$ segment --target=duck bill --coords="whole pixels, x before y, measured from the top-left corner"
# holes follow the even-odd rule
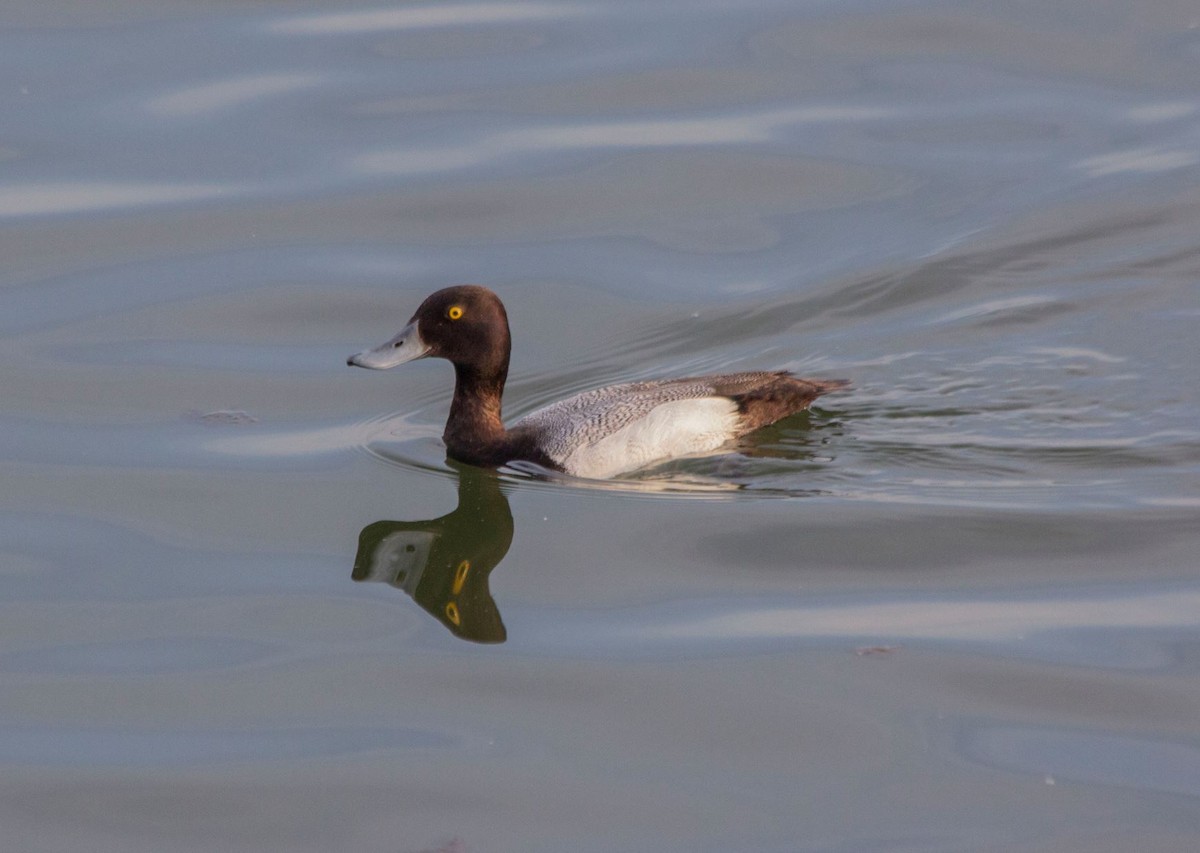
[[[414,319],[394,337],[378,347],[350,356],[347,360],[348,365],[380,370],[387,369],[424,357],[429,354],[430,348],[422,339],[419,332],[418,322]]]

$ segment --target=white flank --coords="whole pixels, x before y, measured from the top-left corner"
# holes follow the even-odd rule
[[[735,437],[739,418],[736,403],[722,396],[669,401],[654,408],[648,415],[623,427],[598,441],[575,449],[564,460],[558,460],[568,474],[587,478],[604,479],[670,458],[713,451]]]

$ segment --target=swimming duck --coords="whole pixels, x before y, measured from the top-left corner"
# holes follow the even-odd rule
[[[849,384],[842,380],[801,379],[784,372],[747,372],[628,383],[583,392],[535,411],[505,429],[501,417],[501,400],[509,366],[511,343],[506,310],[497,295],[481,286],[457,286],[440,290],[427,297],[406,326],[383,345],[348,357],[348,365],[384,370],[423,357],[441,357],[455,365],[456,385],[443,437],[450,457],[469,464],[491,467],[522,460],[579,477],[604,479],[674,457],[712,452],[734,439],[807,408],[818,396]]]

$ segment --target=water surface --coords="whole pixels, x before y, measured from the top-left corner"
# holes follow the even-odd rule
[[[1193,850],[1200,844],[1200,574],[1200,382],[1195,341],[1200,308],[1200,17],[1191,3],[941,4],[471,2],[431,4],[16,2],[0,13],[0,659],[0,835],[7,849],[124,851],[506,851]],[[506,300],[515,335],[506,416],[609,382],[704,371],[773,368],[852,380],[854,387],[711,458],[680,460],[607,484],[447,464],[440,438],[453,375],[446,363],[420,362],[386,375],[346,369],[344,356],[393,335],[430,290],[462,281],[488,284]]]

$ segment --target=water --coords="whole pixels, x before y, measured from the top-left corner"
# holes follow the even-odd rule
[[[0,685],[0,833],[5,849],[40,851],[507,851],[1194,850],[1200,843],[1200,573],[1200,372],[1195,341],[1200,307],[1200,15],[1191,3],[939,4],[477,2],[432,4],[14,2],[0,12]],[[574,391],[641,377],[769,367],[853,380],[853,387],[713,458],[680,460],[607,485],[449,465],[439,441],[452,379],[447,364],[421,361],[384,375],[346,369],[345,356],[395,333],[429,291],[459,281],[489,284],[506,300],[516,343],[505,413],[512,418]]]

